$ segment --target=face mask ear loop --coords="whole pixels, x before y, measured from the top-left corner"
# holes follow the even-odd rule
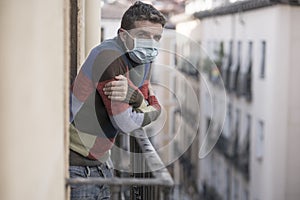
[[[133,41],[134,45],[132,49],[132,50],[128,50],[130,49],[128,48],[126,42],[124,42],[124,46],[125,46],[127,52],[130,52],[131,51],[135,49],[136,47],[136,38],[134,38],[130,35],[132,34],[128,34],[130,33],[126,30],[124,29],[120,29],[123,30],[125,33],[126,31],[126,33]]]

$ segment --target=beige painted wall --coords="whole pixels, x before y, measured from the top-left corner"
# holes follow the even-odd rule
[[[68,104],[68,95],[67,91],[68,85],[69,31],[69,6],[68,1],[55,0],[49,1],[29,0],[25,1],[11,0],[1,0],[0,5],[0,24],[1,28],[0,45],[0,64],[1,68],[0,89],[1,94],[0,107],[0,155],[1,159],[0,172],[0,199],[11,200],[29,199],[34,200],[59,200],[66,199],[65,180],[67,173],[67,145],[68,137],[66,131]],[[79,36],[84,38],[80,44],[88,50],[100,42],[100,0],[84,0],[84,6],[85,14],[82,19],[84,23],[83,30],[84,34]],[[85,55],[89,52],[83,51]]]
[[[1,0],[0,5],[0,24],[1,28],[0,49],[1,82],[0,87],[1,96],[0,107],[0,146],[1,168],[0,173],[1,183],[0,199],[11,200],[27,199],[34,200],[57,200],[64,199],[64,73],[64,18],[63,13],[64,1],[58,0],[47,1],[31,0],[24,1],[14,0]]]
[[[78,39],[79,42],[78,47],[78,71],[85,60],[87,56],[92,48],[100,43],[101,35],[101,28],[100,24],[101,16],[100,14],[101,10],[101,1],[97,0],[78,0],[79,13],[78,14],[78,34],[79,32]]]

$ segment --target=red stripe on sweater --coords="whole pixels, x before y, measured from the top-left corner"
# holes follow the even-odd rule
[[[96,159],[96,160],[101,158],[105,153],[106,152],[110,149],[111,149],[115,141],[115,138],[107,138],[97,137],[95,142],[92,148],[90,149],[89,153],[88,158],[92,159]]]
[[[155,96],[149,96],[148,100],[149,104],[158,110],[162,109],[161,108],[161,107],[158,101]]]
[[[148,99],[149,93],[149,88],[148,90],[149,84],[149,80],[145,80],[144,84],[139,88],[139,89],[143,95],[145,99]]]
[[[73,89],[73,93],[77,99],[81,101],[82,102],[84,102],[94,90],[93,82],[86,76],[84,74],[82,71],[80,71],[76,79],[72,89]]]
[[[105,84],[109,82],[114,80],[113,78],[112,80],[102,81],[104,82],[99,82],[97,85],[97,90],[101,96],[107,111],[110,116],[116,115],[121,113],[125,111],[125,110],[129,108],[129,104],[127,103],[122,102],[118,101],[110,101],[112,100],[108,99],[108,96],[104,94],[103,87],[104,89]]]

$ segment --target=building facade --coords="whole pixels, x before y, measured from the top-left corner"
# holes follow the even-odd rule
[[[300,198],[300,177],[298,171],[300,164],[300,160],[296,150],[300,143],[299,103],[300,97],[297,87],[300,83],[297,77],[300,71],[299,64],[300,60],[296,53],[300,51],[300,26],[298,22],[300,15],[300,6],[292,6],[298,2],[262,1],[244,1],[207,11],[199,12],[194,15],[201,20],[201,42],[209,57],[214,63],[208,66],[211,69],[218,68],[218,73],[222,76],[222,81],[216,81],[215,74],[210,70],[204,75],[209,81],[200,83],[201,101],[201,137],[200,141],[216,132],[221,134],[215,146],[208,156],[199,160],[199,169],[198,188],[206,197],[214,195],[216,199],[273,200],[279,199],[295,200]],[[212,121],[211,112],[208,107],[215,108],[214,102],[224,101],[208,94],[207,85],[213,88],[220,88],[220,84],[224,84],[226,92],[226,114],[225,121]],[[216,128],[209,129],[210,124],[214,124]],[[203,62],[203,68],[208,67]]]

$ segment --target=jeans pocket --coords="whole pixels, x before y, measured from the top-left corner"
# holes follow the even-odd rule
[[[99,186],[101,187],[99,195],[97,199],[98,200],[109,200],[110,198],[110,186],[106,184]],[[99,166],[98,165],[98,170],[101,177],[105,178],[105,179],[113,177],[112,176],[111,169],[109,169],[109,167],[105,164],[107,163],[103,164]]]
[[[105,178],[111,178],[113,177],[113,173],[112,169],[111,169],[105,164],[100,165],[102,166],[98,166],[98,169],[101,176]]]
[[[110,199],[110,190],[109,186],[105,184],[103,185],[89,185],[81,184],[79,185],[75,185],[71,186],[71,200],[101,200]],[[105,165],[107,164],[102,164],[101,166],[95,167],[74,166],[70,166],[69,171],[71,179],[72,178],[77,178],[98,177],[108,178],[112,177],[112,175],[110,169]]]
[[[81,178],[85,178],[87,177],[86,168],[81,166],[70,166],[69,169],[70,178],[74,178],[78,177]]]

